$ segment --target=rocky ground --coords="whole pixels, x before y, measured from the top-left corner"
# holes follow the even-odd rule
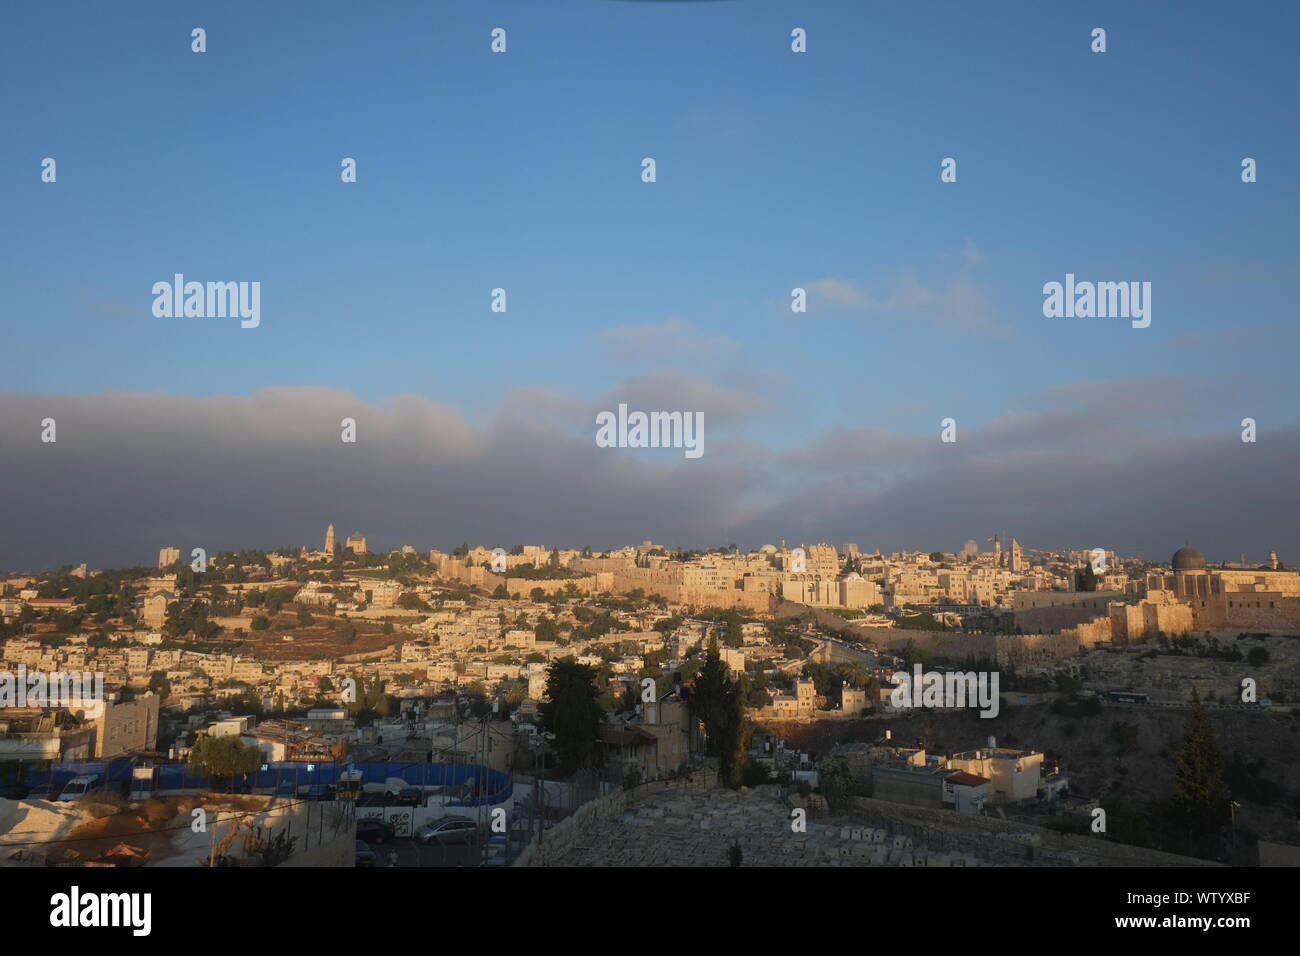
[[[547,860],[552,866],[729,866],[729,848],[738,843],[744,866],[984,866],[1024,859],[1024,847],[1008,845],[1006,853],[957,846],[952,840],[942,847],[915,843],[904,827],[871,827],[847,818],[828,818],[814,796],[804,833],[793,829],[794,815],[774,786],[752,789],[638,791],[630,796],[622,813],[591,820],[575,833],[566,849]]]

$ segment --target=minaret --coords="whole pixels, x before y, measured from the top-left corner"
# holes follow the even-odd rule
[[[333,557],[335,549],[335,531],[332,523],[328,525],[326,532],[324,549],[327,555]]]

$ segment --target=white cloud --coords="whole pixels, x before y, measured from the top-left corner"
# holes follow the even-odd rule
[[[618,325],[602,330],[597,337],[599,343],[610,357],[624,361],[653,360],[669,360],[678,362],[698,360],[709,361],[734,353],[737,347],[735,341],[725,336],[706,334],[680,317],[673,317],[663,322]]]

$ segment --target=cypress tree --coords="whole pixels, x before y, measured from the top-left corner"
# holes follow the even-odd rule
[[[1187,832],[1189,848],[1209,850],[1217,843],[1221,827],[1225,819],[1230,798],[1225,780],[1223,759],[1217,745],[1212,727],[1197,693],[1193,688],[1192,708],[1185,724],[1183,746],[1175,758],[1175,781],[1173,803]]]

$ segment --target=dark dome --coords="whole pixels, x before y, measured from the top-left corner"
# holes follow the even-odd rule
[[[1206,561],[1204,555],[1197,549],[1190,547],[1184,547],[1177,550],[1172,557],[1172,567],[1174,571],[1185,570],[1206,570]]]

